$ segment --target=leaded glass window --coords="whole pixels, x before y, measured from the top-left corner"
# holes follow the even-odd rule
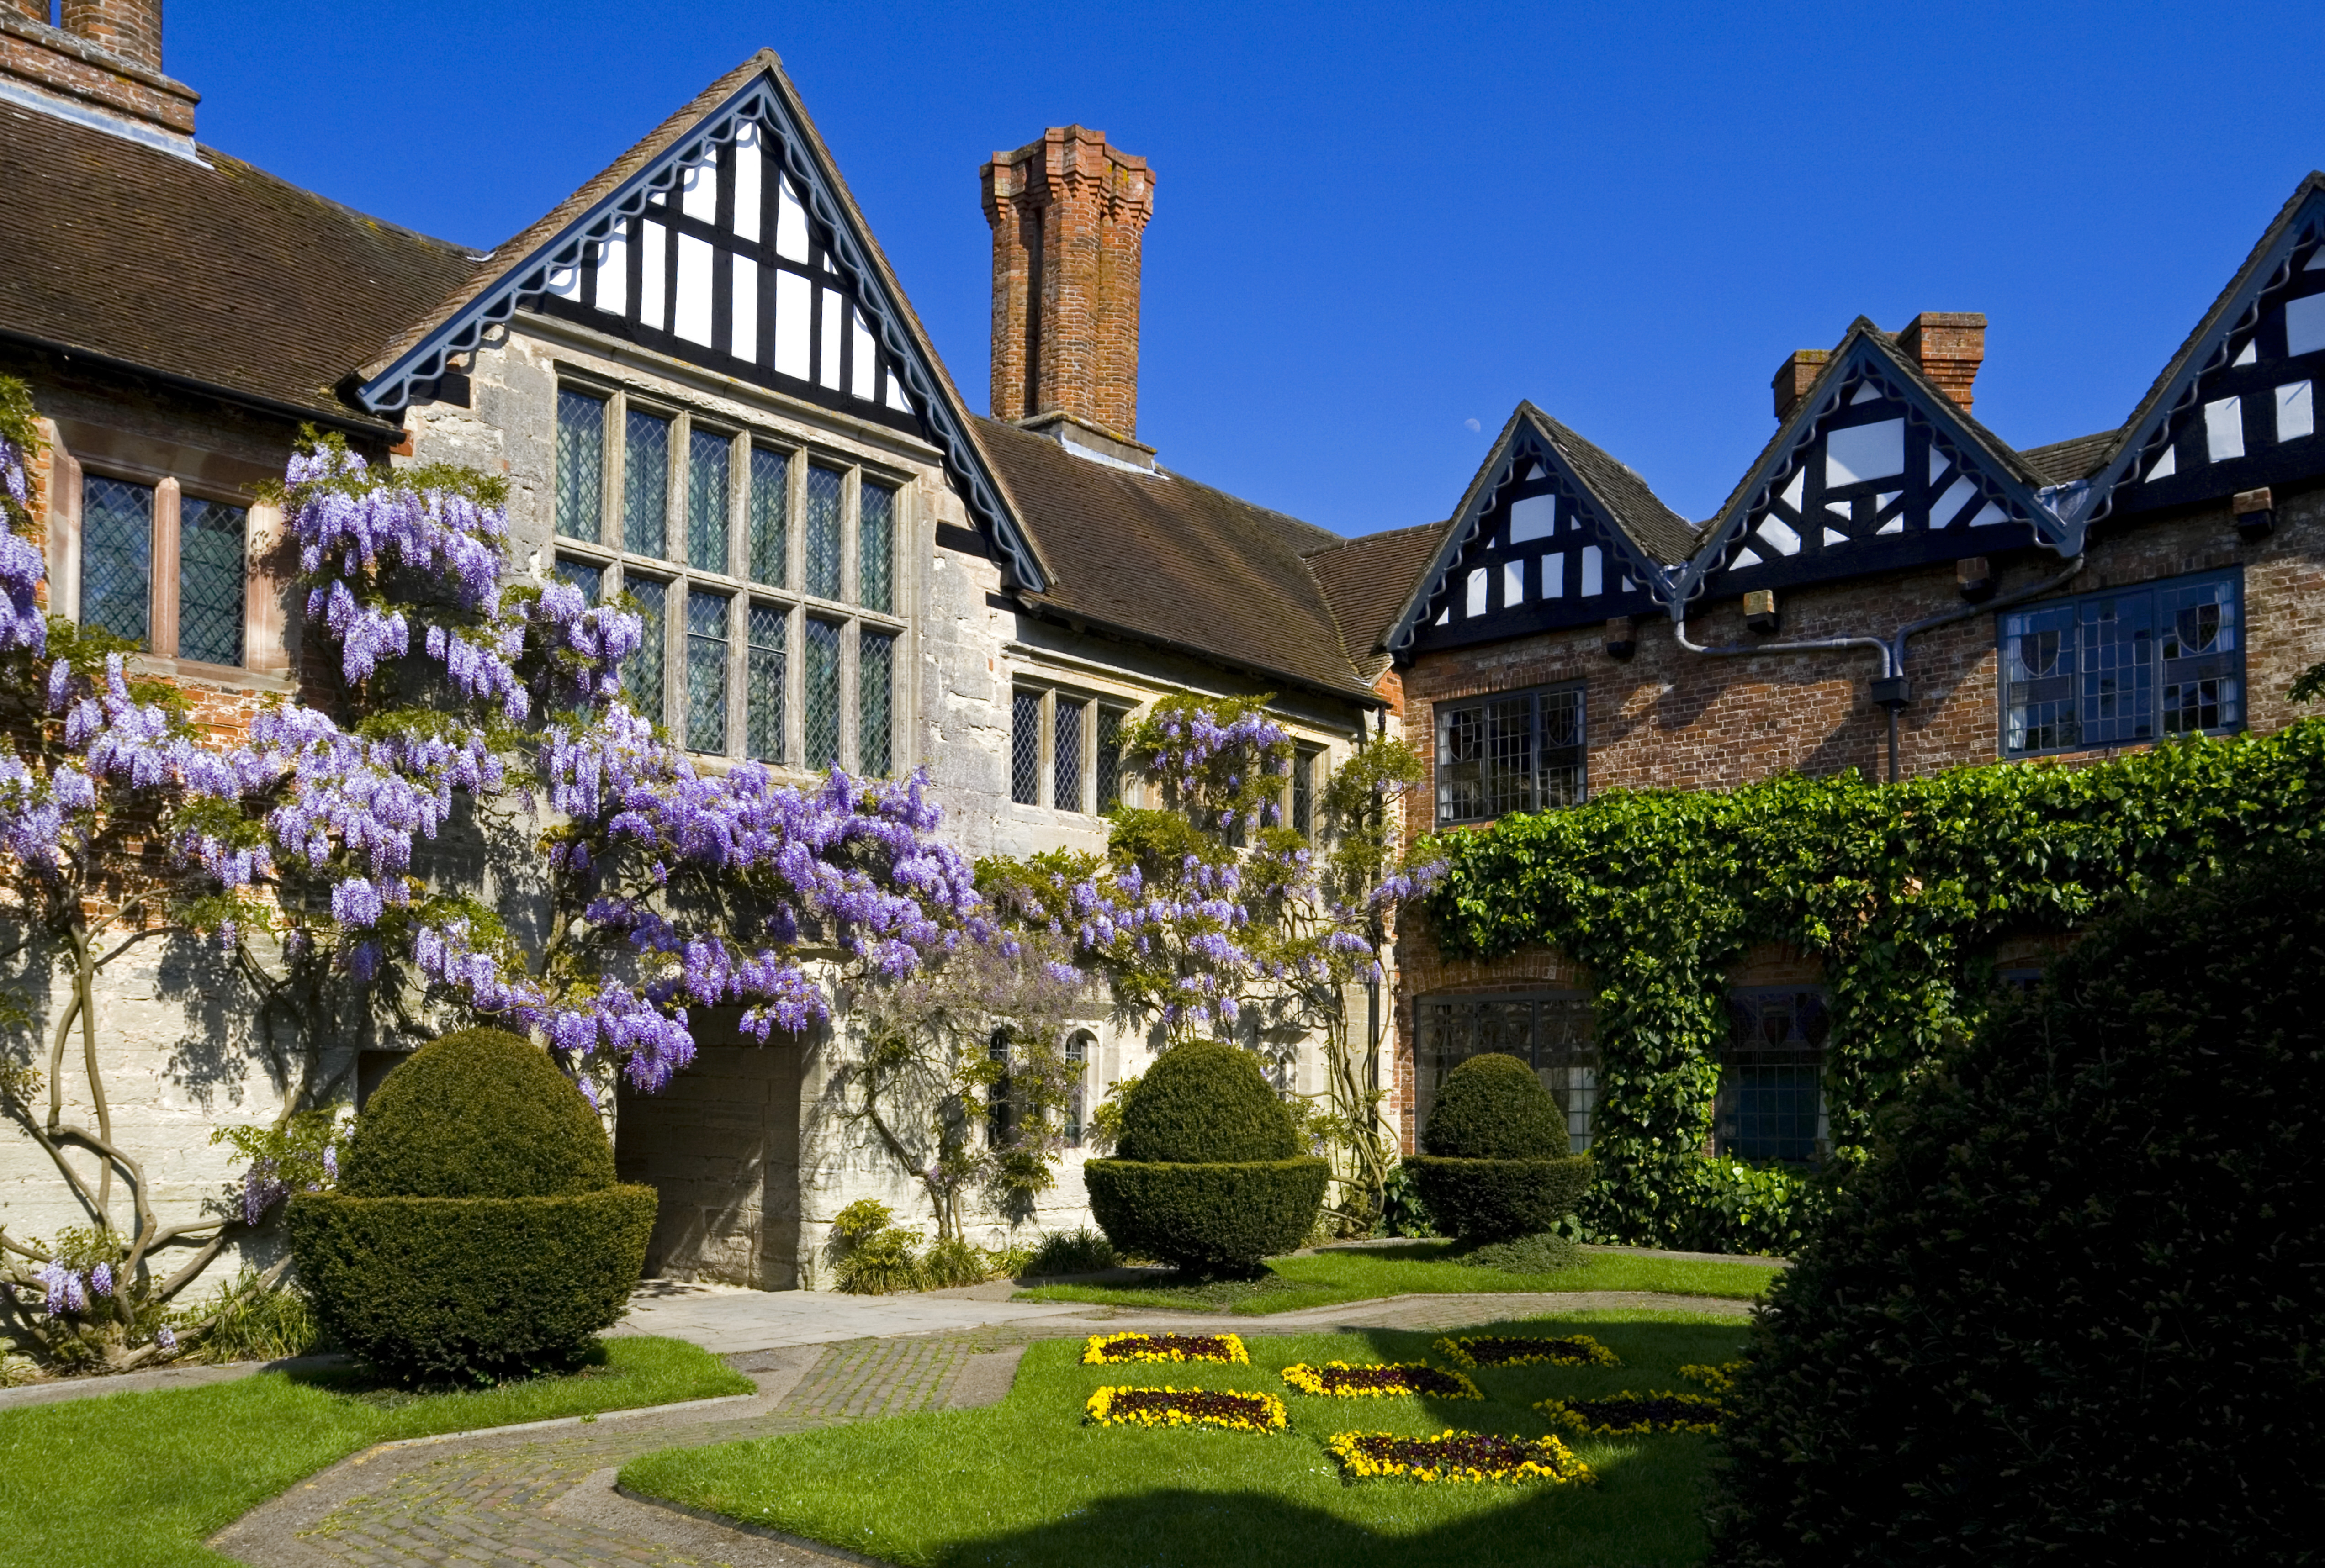
[[[81,621],[84,625],[102,628],[144,647],[149,643],[154,492],[153,487],[90,475],[84,479],[82,503]]]
[[[808,475],[805,548],[805,592],[831,601],[841,597],[841,505],[844,477],[838,471],[818,465],[811,465]]]
[[[866,482],[859,491],[859,604],[869,609],[886,613],[894,611],[894,491]]]
[[[722,574],[728,572],[731,442],[727,438],[699,430],[690,431],[687,505],[688,563],[696,569]]]
[[[859,770],[869,777],[885,777],[894,772],[894,634],[866,629],[861,633],[857,674]]]
[[[1415,1001],[1415,1131],[1424,1132],[1435,1098],[1450,1071],[1471,1056],[1496,1052],[1526,1062],[1566,1115],[1570,1152],[1581,1153],[1590,1147],[1599,1061],[1589,1004],[1579,992],[1552,992],[1420,999]]]
[[[1055,700],[1052,744],[1052,803],[1058,809],[1074,811],[1081,810],[1081,770],[1085,704],[1061,696]]]
[[[667,609],[668,584],[649,579],[630,578],[624,584],[643,623],[641,644],[623,664],[621,683],[632,706],[651,722],[664,722],[667,655]]]
[[[1438,819],[1440,824],[1492,819],[1509,814],[1578,804],[1585,795],[1584,693],[1578,687],[1491,696],[1468,702],[1440,704],[1436,706]]]
[[[778,764],[783,760],[785,722],[787,614],[780,606],[756,604],[750,606],[746,668],[746,715],[748,756]]]
[[[1094,1037],[1087,1031],[1077,1031],[1067,1041],[1063,1049],[1063,1059],[1069,1082],[1062,1130],[1063,1140],[1068,1147],[1080,1147],[1083,1140],[1086,1106],[1085,1094],[1088,1057]]]
[[[1817,989],[1762,987],[1738,989],[1729,995],[1730,1033],[1714,1110],[1715,1144],[1718,1153],[1747,1159],[1799,1163],[1819,1158],[1828,1139],[1820,1077],[1832,1020],[1825,994]]]
[[[748,576],[755,581],[774,586],[786,586],[788,567],[788,461],[785,454],[755,446],[752,448],[749,516]]]
[[[558,579],[579,590],[587,603],[593,605],[600,602],[603,591],[604,569],[597,564],[569,556],[560,556],[555,558],[553,571]]]
[[[565,388],[559,389],[556,457],[556,530],[562,535],[595,542],[600,539],[603,526],[606,400]]]
[[[624,475],[624,547],[632,553],[659,558],[666,557],[672,420],[633,409],[628,411],[625,427]]]
[[[181,499],[180,530],[178,657],[219,665],[238,666],[244,662],[246,512],[244,508],[190,495]]]
[[[730,598],[690,588],[687,596],[686,745],[690,751],[724,753],[727,744],[728,623]]]
[[[1010,1034],[1005,1027],[992,1031],[988,1044],[988,1059],[1005,1068],[990,1086],[987,1105],[987,1134],[989,1147],[1002,1148],[1010,1141],[1014,1123],[1014,1085],[1006,1069],[1010,1057]]]
[[[1124,762],[1122,735],[1128,718],[1125,711],[1101,706],[1098,711],[1096,728],[1096,809],[1102,814],[1122,804]]]
[[[2016,756],[2096,746],[2146,742],[2163,736],[2232,731],[2244,724],[2240,573],[2228,571],[2098,593],[2000,616],[2004,754]]]
[[[1013,696],[1011,752],[1011,787],[1013,802],[1023,805],[1038,805],[1041,779],[1041,694],[1018,690]]]
[[[1291,799],[1292,826],[1303,837],[1312,839],[1314,834],[1315,796],[1315,773],[1320,755],[1316,750],[1302,748],[1296,750],[1292,764]]]
[[[840,766],[841,696],[841,627],[832,623],[811,617],[805,621],[804,764],[808,769],[820,771]]]

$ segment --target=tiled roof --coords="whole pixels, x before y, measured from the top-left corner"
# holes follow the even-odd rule
[[[1308,554],[1305,559],[1337,623],[1347,656],[1361,675],[1376,677],[1387,658],[1381,644],[1420,576],[1428,569],[1448,522],[1442,521],[1360,537]]]
[[[1652,558],[1667,565],[1686,561],[1700,542],[1694,528],[1661,501],[1637,473],[1528,401],[1521,408],[1611,515],[1616,525]]]
[[[384,340],[475,268],[474,252],[366,217],[207,147],[203,164],[38,112],[0,104],[0,189],[6,189],[9,243],[0,274],[0,331],[138,366],[260,401],[345,421],[367,419],[332,389]]]
[[[2098,470],[2111,455],[2121,436],[2120,429],[2111,429],[2021,451],[2020,457],[2045,484],[2055,484],[2088,477]]]
[[[1370,696],[1368,686],[1343,651],[1338,626],[1303,553],[1335,538],[1324,530],[1169,472],[1138,473],[1074,457],[1061,443],[992,420],[972,417],[973,429],[1053,574],[1047,591],[1028,599],[1067,618],[1219,659],[1269,679],[1285,678],[1311,688],[1357,697]]]

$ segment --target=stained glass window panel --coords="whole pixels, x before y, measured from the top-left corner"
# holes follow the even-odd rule
[[[2191,733],[2235,726],[2241,723],[2242,671],[2238,597],[2232,581],[2218,578],[2191,585],[2158,589],[2157,606],[2161,729],[2166,734]]]
[[[894,607],[894,491],[866,483],[861,486],[859,508],[859,602],[866,607],[880,613],[892,613]]]
[[[1438,729],[1438,818],[1440,823],[1481,820],[1514,813],[1573,805],[1584,798],[1586,779],[1583,691],[1576,688],[1496,696],[1467,703],[1440,705],[1436,711]]]
[[[104,477],[88,476],[84,480],[80,610],[82,623],[109,631],[143,647],[148,645],[154,492],[152,487]]]
[[[246,512],[243,508],[197,497],[185,497],[181,505],[179,658],[238,667],[244,660]]]
[[[1056,701],[1053,722],[1052,757],[1052,804],[1059,809],[1073,811],[1081,810],[1081,769],[1085,705],[1061,697]]]
[[[805,623],[804,766],[818,771],[838,767],[840,761],[841,700],[841,628],[834,623],[810,617]]]
[[[859,770],[868,777],[886,777],[894,772],[894,673],[895,637],[891,634],[866,630],[861,633],[858,669],[858,734]]]
[[[805,591],[812,595],[837,600],[841,595],[841,516],[842,476],[837,470],[811,464],[808,472],[805,548]]]
[[[2078,659],[2080,685],[2082,739],[2087,745],[2145,741],[2154,734],[2152,594],[2140,592],[2087,600],[2082,607]]]
[[[664,723],[667,650],[666,616],[668,584],[650,580],[630,579],[624,586],[643,622],[641,645],[622,665],[622,685],[632,706],[652,723]]]
[[[1829,1009],[1821,991],[1747,987],[1730,993],[1731,1030],[1714,1113],[1718,1152],[1747,1159],[1804,1162],[1819,1156],[1825,1135],[1820,1075],[1831,1024]]]
[[[666,555],[672,420],[634,410],[628,412],[625,429],[624,545],[632,553],[660,558]]]
[[[2015,613],[2004,618],[2002,676],[2005,690],[2005,750],[2013,753],[2065,749],[2080,744],[2079,702],[2074,671],[2077,616],[2072,604]]]
[[[558,393],[558,422],[556,453],[556,530],[562,535],[596,542],[601,538],[604,505],[604,454],[606,401],[562,387]]]
[[[753,447],[751,457],[749,517],[748,572],[752,580],[774,586],[786,586],[788,564],[788,461],[784,454],[762,447]]]
[[[729,597],[690,588],[687,597],[687,748],[699,752],[724,753],[727,748],[727,674]]]
[[[1011,784],[1013,802],[1024,805],[1038,805],[1041,779],[1041,695],[1021,690],[1014,694],[1012,715]]]
[[[1103,813],[1122,804],[1124,770],[1122,735],[1128,716],[1123,710],[1100,706],[1096,725],[1096,777],[1097,811]]]
[[[2107,592],[2005,615],[2002,620],[2003,751],[2005,756],[2144,742],[2163,736],[2226,731],[2242,727],[2245,678],[2239,576],[2232,570]]]
[[[697,570],[726,574],[729,568],[730,464],[731,444],[727,438],[702,431],[690,432],[688,478],[688,561]]]
[[[750,756],[773,764],[783,761],[785,724],[787,615],[780,606],[755,604],[750,607],[746,669],[747,749]]]

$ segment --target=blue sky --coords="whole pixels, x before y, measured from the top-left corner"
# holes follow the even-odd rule
[[[1681,512],[1712,511],[1772,429],[1767,380],[1791,349],[1832,345],[1859,312],[1893,329],[1919,309],[1983,309],[1992,320],[1976,409],[2007,440],[2031,446],[2117,425],[2302,174],[2325,163],[2325,6],[2310,4],[1653,6],[1137,7],[582,4],[340,5],[168,0],[166,67],[202,92],[201,139],[360,209],[479,246],[523,228],[712,78],[764,44],[781,54],[959,385],[981,412],[987,376],[989,237],[977,202],[978,162],[1070,121],[1098,127],[1157,171],[1157,212],[1146,240],[1140,432],[1169,466],[1348,535],[1431,521],[1449,513],[1511,407],[1529,397],[1636,468]]]

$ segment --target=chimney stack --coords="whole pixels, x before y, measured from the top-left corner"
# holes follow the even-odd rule
[[[159,74],[162,62],[161,0],[62,0],[60,21],[63,30],[132,63]]]
[[[1041,140],[995,156],[980,170],[984,209],[993,232],[993,313],[991,403],[993,417],[1042,430],[1063,420],[1135,447],[1142,234],[1153,213],[1153,177],[1144,160],[1108,146],[1103,133],[1074,125],[1047,130]]]
[[[199,95],[162,73],[162,10],[161,0],[63,0],[60,27],[49,25],[46,0],[0,0],[0,76],[19,90],[29,88],[36,108],[44,98],[55,115],[193,157],[192,138]]]
[[[1987,318],[1980,312],[1922,312],[1897,335],[1898,346],[1919,364],[1925,374],[1967,413],[1973,405],[1973,384],[1983,360]]]
[[[1830,351],[1811,349],[1796,351],[1781,364],[1772,380],[1774,416],[1780,422],[1786,419],[1832,356]]]

